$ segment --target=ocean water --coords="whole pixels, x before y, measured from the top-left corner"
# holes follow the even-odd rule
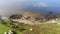
[[[42,12],[44,14],[48,14],[48,12],[53,12],[54,15],[55,13],[55,15],[59,13],[60,13],[60,0],[0,0],[0,15],[3,16],[9,16],[13,14],[20,14],[26,12],[36,12],[41,13]]]

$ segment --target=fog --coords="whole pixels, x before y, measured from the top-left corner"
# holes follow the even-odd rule
[[[60,13],[60,1],[59,3],[60,0],[0,0],[0,15],[3,16],[9,16],[13,14],[20,14],[25,12],[29,12],[27,11],[32,12],[39,12],[37,13],[41,12],[45,13],[45,14],[51,11],[55,13],[54,14]]]

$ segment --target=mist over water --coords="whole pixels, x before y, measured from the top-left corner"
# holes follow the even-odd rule
[[[60,13],[60,1],[59,3],[60,0],[0,0],[0,15],[3,16],[9,16],[13,14],[21,14],[25,12],[35,12],[39,13],[48,14],[49,11],[50,13],[50,11],[54,13],[55,14]]]
[[[24,11],[18,10],[0,10],[0,16],[7,16],[8,17],[14,14],[20,14],[24,13]]]

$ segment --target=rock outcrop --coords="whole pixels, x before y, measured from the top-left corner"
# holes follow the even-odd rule
[[[15,14],[17,15],[12,15],[10,18],[11,21],[16,22],[28,24],[32,24],[45,23],[55,23],[59,20],[57,19],[56,21],[56,17],[52,15],[52,16],[45,17],[44,15],[36,13],[25,13],[21,15],[19,15]]]

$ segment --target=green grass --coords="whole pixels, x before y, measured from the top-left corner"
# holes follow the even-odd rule
[[[5,23],[2,21],[0,19],[0,34],[4,34],[4,32],[8,32],[10,30],[14,31],[18,34],[22,34],[22,32],[18,29],[10,27],[11,25],[9,24],[13,22],[8,21],[10,20],[4,22],[7,22]],[[28,30],[30,26],[29,25],[21,24],[20,25],[21,27],[27,30],[27,28]]]
[[[14,31],[18,34],[21,34],[21,32],[17,30],[6,26],[2,24],[0,24],[0,34],[4,34],[4,32],[8,32],[9,30],[13,30]]]
[[[34,25],[30,27],[34,30],[31,31],[27,30],[22,33],[25,34],[60,34],[60,24],[37,24],[39,25]]]
[[[38,24],[32,25],[20,24],[21,27],[25,29],[27,29],[22,32],[17,29],[16,31],[16,28],[12,28],[7,26],[3,24],[2,23],[4,22],[0,21],[0,34],[4,34],[4,32],[8,32],[9,30],[13,30],[14,31],[18,34],[60,34],[60,24],[50,24],[52,23],[46,24]],[[31,31],[28,29],[32,28],[34,30]],[[9,22],[7,20],[6,22],[9,24]]]
[[[4,32],[8,32],[10,30],[16,31],[17,34],[21,34],[21,32],[17,30],[13,29],[2,24],[0,24],[0,34],[4,34]]]

